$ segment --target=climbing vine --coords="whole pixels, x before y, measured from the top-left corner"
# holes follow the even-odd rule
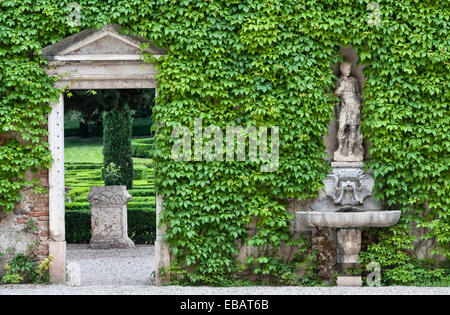
[[[328,171],[323,140],[336,100],[332,93],[335,77],[330,66],[340,60],[339,46],[351,44],[366,66],[363,111],[363,133],[371,145],[366,167],[374,170],[378,195],[391,208],[401,209],[404,213],[399,226],[385,232],[385,238],[392,240],[400,227],[410,237],[409,227],[413,222],[427,230],[426,237],[435,238],[439,245],[437,252],[448,256],[450,239],[449,86],[449,9],[443,1],[379,0],[379,11],[374,11],[368,0],[331,0],[317,1],[295,0],[130,0],[114,1],[78,0],[81,7],[80,25],[67,23],[69,0],[2,0],[0,7],[0,207],[12,211],[24,186],[36,184],[25,180],[25,171],[48,167],[50,162],[45,127],[50,100],[56,99],[58,92],[42,68],[45,62],[40,56],[42,48],[83,29],[118,23],[126,30],[153,40],[158,45],[168,49],[168,54],[159,60],[158,97],[153,113],[159,128],[155,138],[157,191],[165,198],[162,223],[170,222],[166,237],[175,259],[173,270],[189,270],[188,279],[191,283],[223,283],[241,267],[235,259],[240,243],[267,249],[257,262],[259,272],[273,273],[280,265],[273,258],[279,245],[290,240],[287,198],[311,199],[317,194]],[[280,166],[276,172],[261,173],[261,161],[233,162],[177,162],[171,159],[172,127],[185,126],[193,130],[194,118],[201,118],[204,126],[215,125],[225,130],[228,125],[259,126],[278,126],[280,133]],[[371,257],[383,261],[384,255],[409,255],[403,263],[415,258],[408,253],[410,245],[387,242],[392,251],[367,248]],[[256,234],[248,236],[247,227],[256,223]]]

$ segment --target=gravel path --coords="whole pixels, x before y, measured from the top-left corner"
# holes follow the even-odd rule
[[[88,248],[88,245],[68,244],[67,251],[67,263],[70,265],[74,263],[78,264],[81,271],[81,286],[125,285],[147,285],[154,284],[154,278],[152,275],[155,269],[154,264],[154,245],[137,245],[132,249],[94,250]]]
[[[406,294],[423,295],[450,295],[450,287],[441,288],[435,287],[426,288],[420,287],[383,287],[377,288],[365,287],[359,288],[337,287],[234,287],[223,288],[207,287],[155,286],[152,274],[155,269],[154,262],[154,246],[137,246],[133,249],[119,250],[90,250],[87,245],[79,245],[69,244],[67,251],[67,262],[78,276],[82,286],[50,285],[46,286],[28,285],[18,285],[0,286],[0,295],[331,295],[402,295]]]
[[[21,285],[14,286],[0,286],[0,295],[450,295],[450,287],[442,288],[432,287],[428,288],[418,287],[388,287],[372,288],[368,287],[356,288],[332,287],[235,287],[224,288],[167,286],[165,287],[149,286],[99,286],[77,287],[71,287],[59,285],[43,286]]]

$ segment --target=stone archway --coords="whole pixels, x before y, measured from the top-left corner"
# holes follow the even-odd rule
[[[157,88],[156,76],[157,72],[153,64],[144,63],[141,51],[141,46],[144,42],[150,46],[143,51],[151,54],[156,58],[161,57],[166,51],[154,46],[152,42],[142,38],[121,34],[118,25],[107,25],[100,30],[85,30],[75,35],[68,37],[57,43],[43,49],[43,57],[48,60],[48,66],[46,70],[49,75],[58,77],[55,87],[61,89],[130,89]],[[50,269],[51,282],[56,283],[65,283],[66,253],[65,228],[65,211],[64,146],[64,99],[62,93],[58,102],[52,103],[52,110],[48,118],[49,144],[52,155],[54,161],[49,171],[49,253],[54,259]],[[163,241],[164,228],[157,228],[157,238],[155,246],[156,268],[167,266],[170,262],[168,250]],[[162,201],[161,196],[156,196],[156,209],[157,217],[161,209]],[[157,283],[161,283],[157,272]]]

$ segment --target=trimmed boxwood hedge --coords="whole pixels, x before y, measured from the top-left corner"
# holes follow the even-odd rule
[[[132,155],[133,157],[146,158],[152,158],[152,153],[154,146],[153,144],[133,143],[132,146]]]
[[[136,201],[138,202],[130,202],[127,204],[128,210],[133,209],[140,209],[144,210],[150,208],[155,208],[156,206],[155,198],[153,197],[148,197],[148,200],[142,202]],[[78,202],[66,203],[66,211],[81,211],[86,209],[90,209],[90,203],[86,201],[84,202]],[[151,200],[153,201],[148,201]]]
[[[66,240],[69,243],[89,243],[91,238],[91,218],[90,211],[86,210],[72,210],[65,212],[65,218]]]
[[[133,179],[134,181],[139,180],[144,180],[148,178],[148,168],[144,165],[135,165],[134,168],[134,175]],[[99,180],[100,179],[104,180],[104,167],[101,167],[99,172],[100,172]],[[76,178],[80,179],[80,175]],[[91,178],[94,179],[96,178]]]
[[[134,168],[134,179],[136,180],[140,180],[147,179],[148,175],[148,171],[146,166],[144,165],[135,165]]]
[[[128,212],[128,234],[135,244],[152,244],[155,242],[156,234],[156,212],[153,210],[129,209]],[[66,241],[69,243],[82,243],[86,244],[90,242],[91,236],[91,215],[89,210],[84,209],[82,210],[74,210],[66,211],[65,217],[66,219]]]
[[[155,190],[153,189],[133,189],[128,191],[133,197],[146,197],[150,196],[155,195]]]
[[[73,163],[67,162],[69,163],[65,163],[65,169],[68,170],[93,170],[100,169],[102,165],[102,163],[85,163],[81,162]]]
[[[133,139],[132,144],[132,155],[133,157],[146,158],[152,158],[152,153],[154,149],[154,139],[152,138],[145,138],[143,139]]]
[[[152,123],[150,120],[148,123],[138,124],[134,124],[132,127],[132,135],[135,136],[147,136],[151,135],[151,129]]]

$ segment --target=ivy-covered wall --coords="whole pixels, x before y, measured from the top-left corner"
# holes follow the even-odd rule
[[[439,245],[437,252],[448,256],[450,235],[449,90],[449,10],[444,1],[393,0],[379,1],[379,12],[365,0],[331,0],[317,1],[295,0],[129,0],[116,1],[78,0],[81,7],[80,25],[69,26],[66,18],[74,11],[66,5],[74,0],[3,0],[0,4],[0,149],[0,207],[11,212],[25,186],[34,184],[24,179],[25,170],[49,167],[50,157],[44,137],[49,103],[59,92],[52,87],[54,79],[47,76],[42,68],[41,49],[83,29],[115,23],[168,49],[168,54],[159,60],[158,95],[154,116],[160,127],[156,136],[157,188],[165,200],[162,221],[170,224],[166,236],[175,258],[172,270],[182,279],[194,283],[225,284],[239,271],[250,270],[257,274],[270,274],[279,279],[292,278],[293,266],[277,259],[276,250],[282,242],[290,242],[288,198],[307,199],[316,195],[329,168],[324,158],[325,148],[323,140],[336,100],[332,93],[335,78],[331,66],[338,62],[340,45],[352,45],[365,65],[363,134],[370,143],[370,157],[365,164],[375,172],[377,194],[390,207],[403,210],[402,220],[395,228],[374,232],[363,258],[380,262],[392,283],[414,281],[410,266],[415,260],[409,226],[413,223],[426,229]],[[194,118],[202,118],[204,126],[215,125],[224,129],[230,125],[280,126],[280,168],[274,173],[260,173],[260,162],[175,162],[170,157],[172,128],[181,125],[193,128]],[[241,264],[235,259],[240,243],[263,248],[262,256]],[[256,224],[255,234],[247,234],[248,224]],[[296,239],[301,249],[307,246],[303,239]],[[299,263],[307,261],[309,257],[301,257]]]

